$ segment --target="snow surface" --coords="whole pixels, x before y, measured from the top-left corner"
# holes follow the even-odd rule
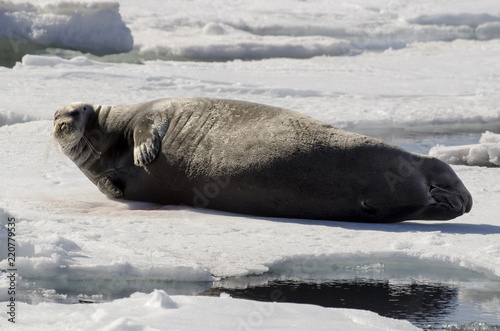
[[[450,222],[406,222],[399,224],[366,224],[261,218],[182,207],[110,201],[57,149],[50,136],[54,111],[61,106],[78,100],[101,104],[124,104],[166,97],[199,96],[247,100],[289,108],[348,130],[417,140],[416,151],[424,152],[440,142],[441,133],[461,135],[500,131],[500,66],[499,13],[497,1],[393,1],[308,2],[287,0],[220,3],[173,1],[123,1],[117,3],[41,1],[36,4],[0,1],[0,17],[8,17],[10,24],[0,19],[0,36],[41,25],[44,35],[35,41],[64,39],[72,28],[86,33],[67,39],[75,44],[54,43],[57,47],[99,52],[112,38],[122,46],[131,42],[127,33],[129,28],[135,44],[131,53],[101,58],[59,50],[53,52],[69,59],[46,55],[26,55],[12,69],[1,67],[0,143],[0,270],[7,269],[7,217],[16,217],[17,270],[20,278],[99,281],[106,280],[162,280],[176,282],[217,282],[228,277],[259,275],[288,279],[337,279],[335,270],[362,269],[401,270],[448,270],[454,274],[475,271],[494,281],[500,280],[500,174],[496,168],[464,166],[497,162],[497,135],[485,133],[478,147],[437,147],[430,152],[453,163],[453,157],[463,164],[452,166],[474,196],[472,212]],[[256,303],[237,299],[178,296],[158,291],[93,305],[19,304],[18,320],[27,329],[67,329],[71,327],[119,329],[160,329],[172,322],[171,328],[233,330],[242,321],[260,323],[259,328],[300,326],[314,321],[319,329],[412,329],[408,322],[390,320],[368,312],[279,303]],[[8,282],[4,274],[0,276],[0,307],[6,306]],[[163,60],[177,57],[202,60],[263,59],[258,61],[202,62]],[[114,26],[101,35],[96,20]],[[13,325],[0,317],[1,330]],[[99,19],[100,15],[110,15],[108,21]],[[84,17],[92,24],[82,27]]]
[[[129,298],[115,300],[114,302],[95,305],[78,305],[75,311],[75,305],[65,305],[49,303],[42,303],[38,305],[21,304],[19,308],[23,315],[15,329],[11,324],[5,329],[0,319],[2,330],[36,330],[40,330],[40,324],[45,325],[52,330],[66,329],[71,330],[238,330],[307,330],[312,328],[316,330],[381,330],[388,331],[419,330],[408,322],[385,318],[368,311],[345,309],[327,309],[312,305],[302,305],[283,303],[264,303],[233,299],[224,294],[221,298],[178,296],[169,297],[164,291],[156,290],[150,294],[136,293]],[[68,315],[71,320],[71,328],[68,327]]]
[[[359,52],[365,50],[382,50],[390,48],[401,48],[413,42],[452,41],[457,39],[488,40],[500,38],[500,15],[495,0],[483,0],[468,4],[462,0],[457,0],[437,4],[431,0],[414,1],[356,0],[347,2],[311,1],[267,1],[263,0],[218,2],[172,0],[168,1],[143,1],[123,0],[118,2],[82,1],[39,1],[35,4],[20,0],[14,2],[0,1],[0,49],[5,52],[11,46],[21,52],[31,53],[43,46],[50,46],[94,53],[99,55],[132,51],[133,42],[133,59],[186,59],[209,60],[256,59],[277,57],[302,58],[324,55],[332,56]]]
[[[400,48],[417,41],[449,41],[457,39],[495,39],[500,37],[498,26],[500,19],[497,3],[493,0],[484,0],[468,4],[464,1],[454,1],[437,4],[433,1],[380,0],[328,1],[246,1],[218,2],[202,5],[183,1],[153,2],[138,7],[132,0],[122,1],[124,19],[134,32],[135,48],[145,57],[166,57],[173,56],[200,59],[222,60],[236,58],[251,59],[273,57],[291,57],[298,58],[323,55],[335,55],[369,49]],[[144,15],[151,10],[157,10],[158,15]]]

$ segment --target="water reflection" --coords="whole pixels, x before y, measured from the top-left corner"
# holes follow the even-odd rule
[[[295,281],[285,281],[275,280],[263,285],[252,286],[245,288],[231,288],[217,287],[206,290],[202,295],[217,296],[224,292],[235,298],[248,299],[262,301],[273,301],[314,304],[326,307],[349,308],[369,310],[387,317],[410,320],[414,324],[421,327],[441,327],[444,323],[445,317],[453,314],[458,304],[458,288],[450,285],[421,283],[397,284],[392,284],[388,281],[364,280],[347,280],[322,283],[306,283]]]
[[[18,300],[32,304],[37,304],[41,302],[74,303],[96,303],[105,302],[127,297],[136,292],[149,293],[157,289],[163,289],[170,295],[196,295],[201,292],[212,286],[212,282],[171,282],[159,280],[153,280],[139,279],[135,280],[105,279],[75,279],[59,278],[57,279],[38,279],[34,280],[26,279],[19,283],[19,290],[17,294]]]
[[[217,296],[224,292],[235,298],[263,301],[270,301],[311,304],[327,307],[360,309],[373,311],[382,316],[406,320],[423,329],[440,330],[500,330],[500,283],[483,279],[459,280],[455,278],[446,280],[429,277],[421,277],[419,282],[416,278],[386,277],[382,278],[356,277],[342,279],[316,280],[295,278],[292,280],[263,275],[219,280],[216,284],[209,282],[172,282],[142,279],[130,280],[108,279],[72,279],[61,277],[50,279],[24,279],[19,284],[18,300],[34,304],[42,302],[75,303],[99,303],[127,297],[136,292],[149,293],[156,289],[163,289],[170,295],[194,295]],[[477,322],[482,325],[477,328]]]

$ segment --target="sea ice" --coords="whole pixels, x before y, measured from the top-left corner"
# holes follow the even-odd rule
[[[47,1],[32,3],[17,0],[13,2],[0,1],[0,51],[18,61],[12,68],[0,67],[0,156],[0,270],[7,270],[7,219],[16,218],[16,265],[20,281],[52,279],[55,288],[46,289],[46,295],[59,290],[68,279],[97,285],[110,286],[129,281],[159,281],[213,284],[221,279],[260,275],[285,279],[328,280],[345,274],[367,276],[387,271],[404,272],[417,279],[424,272],[461,277],[468,273],[480,274],[493,281],[500,279],[500,174],[494,165],[499,165],[499,134],[484,133],[479,144],[464,146],[464,134],[497,132],[500,122],[499,62],[498,5],[496,0],[434,2],[429,0],[415,2],[359,0],[345,2],[256,0],[251,2],[163,1],[121,1],[117,2]],[[448,222],[407,222],[399,224],[365,224],[251,217],[176,206],[158,206],[145,203],[108,201],[71,161],[59,152],[50,138],[54,111],[75,100],[103,104],[133,103],[167,97],[189,96],[240,99],[293,109],[347,130],[383,136],[398,142],[410,140],[415,151],[425,153],[447,135],[456,135],[460,146],[434,147],[430,153],[450,163],[472,194],[474,203],[471,213]],[[104,303],[81,305],[19,303],[18,321],[26,330],[82,328],[135,329],[251,329],[255,326],[280,329],[303,328],[351,330],[414,329],[409,323],[383,318],[371,312],[279,303],[260,303],[229,298],[214,298],[171,295],[158,290]],[[0,275],[0,306],[5,307],[10,283],[2,271]],[[129,52],[112,56],[98,57],[85,53]],[[14,327],[2,317],[0,323],[2,330]],[[206,59],[234,61],[209,63]],[[185,61],[163,61],[179,57]]]
[[[451,164],[461,165],[494,167],[500,166],[500,134],[497,134],[487,131],[482,134],[479,144],[472,145],[450,146],[437,145],[429,151],[429,155]]]

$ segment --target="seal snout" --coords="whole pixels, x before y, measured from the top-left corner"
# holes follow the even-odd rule
[[[65,122],[60,122],[62,123],[55,124],[56,128],[55,131],[57,132],[61,132],[68,131],[68,127],[69,128],[67,123]]]
[[[75,131],[74,127],[74,123],[69,119],[63,118],[59,118],[55,120],[54,119],[54,123],[53,134],[55,138],[60,139],[66,136],[72,132]]]
[[[429,192],[432,197],[436,202],[440,206],[448,209],[453,214],[461,215],[470,211],[472,207],[472,198],[469,192],[464,188],[461,190],[451,190],[436,186],[431,186]]]

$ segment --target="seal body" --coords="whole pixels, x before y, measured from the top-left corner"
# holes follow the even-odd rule
[[[54,136],[64,151],[101,191],[111,198],[145,201],[163,204],[180,204],[262,216],[370,222],[395,222],[412,219],[431,220],[452,219],[470,210],[472,205],[471,195],[451,168],[437,159],[408,152],[379,140],[345,131],[293,111],[249,102],[202,98],[172,98],[132,105],[100,106],[82,103],[70,104],[57,111],[54,123]]]

